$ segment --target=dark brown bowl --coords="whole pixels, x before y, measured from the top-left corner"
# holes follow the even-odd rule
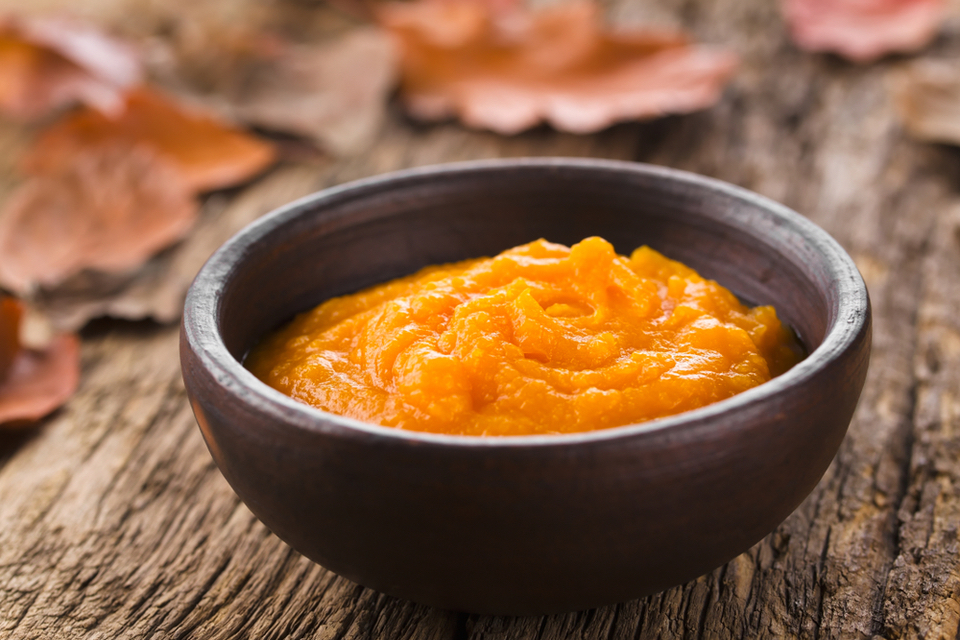
[[[850,257],[825,232],[795,212],[740,188],[680,171],[623,162],[568,159],[529,159],[456,164],[404,171],[333,188],[292,203],[252,224],[223,246],[201,270],[187,297],[181,336],[182,373],[201,431],[221,472],[252,511],[283,540],[318,563],[365,586],[422,603],[469,612],[519,614],[570,611],[632,599],[697,577],[743,552],[778,525],[812,490],[839,448],[864,383],[870,347],[870,307],[866,288]],[[772,305],[798,333],[812,354],[788,373],[747,392],[702,409],[646,423],[581,434],[484,439],[410,432],[360,423],[305,406],[264,385],[240,365],[245,353],[267,330],[325,299],[412,272],[425,265],[489,255],[541,237],[568,245],[593,234],[609,239],[624,254],[645,243],[721,282],[748,301]]]

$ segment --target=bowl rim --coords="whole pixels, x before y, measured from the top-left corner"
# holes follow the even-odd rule
[[[464,448],[505,448],[575,446],[628,438],[682,434],[683,430],[709,427],[719,415],[749,410],[813,378],[839,358],[854,344],[870,320],[870,302],[867,288],[851,257],[825,230],[797,212],[766,197],[724,181],[681,170],[636,162],[589,158],[537,157],[441,163],[391,172],[344,183],[309,194],[269,212],[241,229],[211,255],[195,277],[184,303],[181,340],[218,384],[239,402],[254,403],[258,411],[270,414],[275,423],[312,432],[395,443]],[[821,345],[790,370],[758,386],[704,407],[649,421],[584,432],[493,437],[440,434],[400,429],[368,423],[327,412],[300,402],[272,388],[254,376],[228,350],[218,326],[223,290],[254,243],[303,213],[358,191],[380,192],[396,183],[414,182],[423,178],[528,167],[600,170],[634,173],[717,192],[776,216],[822,256],[836,288],[837,314],[827,328]]]

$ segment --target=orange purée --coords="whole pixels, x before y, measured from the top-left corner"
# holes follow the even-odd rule
[[[801,347],[770,306],[746,308],[727,289],[645,246],[628,257],[618,256],[607,241],[593,236],[570,248],[541,240],[503,252],[498,257],[425,268],[416,274],[322,303],[264,341],[251,352],[246,365],[261,381],[305,403],[361,421],[411,430],[450,434],[502,436],[590,431],[645,421],[701,407],[754,387],[789,369],[802,357]]]

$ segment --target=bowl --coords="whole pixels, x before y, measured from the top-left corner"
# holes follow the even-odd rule
[[[181,331],[181,371],[196,418],[214,460],[236,493],[268,528],[302,554],[361,585],[421,603],[474,613],[537,614],[578,610],[633,599],[693,579],[745,551],[784,520],[813,489],[834,456],[851,419],[867,372],[871,336],[869,294],[852,260],[829,235],[796,212],[735,186],[676,170],[623,162],[557,158],[468,162],[403,171],[331,188],[287,205],[248,226],[217,251],[199,273],[187,296]],[[737,396],[697,410],[636,425],[578,434],[487,438],[417,433],[362,423],[308,407],[264,385],[241,365],[244,355],[266,332],[323,300],[413,272],[422,266],[490,255],[540,237],[569,245],[594,234],[605,237],[623,254],[645,243],[699,270],[754,304],[773,304],[811,353],[785,374]]]

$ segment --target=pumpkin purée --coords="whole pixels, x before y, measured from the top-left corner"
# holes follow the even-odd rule
[[[299,400],[324,410],[366,422],[405,429],[450,434],[500,436],[578,432],[636,423],[694,409],[735,395],[786,371],[802,357],[801,347],[770,306],[747,308],[727,289],[645,246],[628,257],[618,256],[607,241],[593,236],[570,248],[540,240],[507,251],[495,257],[426,268],[413,275],[325,302],[265,339],[248,357],[247,366],[261,381]]]

